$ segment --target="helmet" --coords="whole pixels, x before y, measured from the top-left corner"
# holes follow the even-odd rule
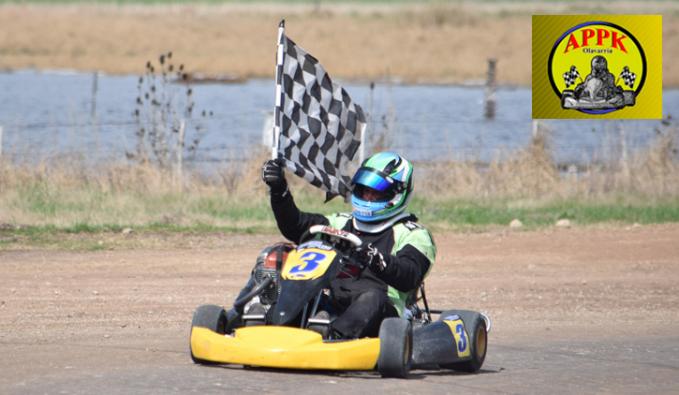
[[[379,222],[390,218],[404,211],[410,199],[413,188],[413,182],[412,178],[413,166],[409,161],[394,153],[388,152],[380,152],[365,160],[352,179],[352,193],[351,200],[354,218],[362,222]]]
[[[607,61],[605,57],[598,55],[594,57],[593,57],[591,65],[592,70],[591,72],[594,76],[598,76],[607,74],[608,72]]]

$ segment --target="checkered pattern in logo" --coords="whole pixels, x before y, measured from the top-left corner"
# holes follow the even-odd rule
[[[568,88],[572,85],[575,84],[576,80],[580,77],[580,75],[576,67],[577,66],[572,65],[569,71],[568,71],[563,74],[564,82],[566,84],[566,88]]]
[[[315,186],[323,189],[331,196],[339,195],[347,197],[351,194],[350,177],[346,176],[346,167],[353,158],[360,144],[361,135],[367,125],[362,108],[354,103],[344,88],[334,82],[317,60],[283,34],[282,39],[284,47],[281,84],[281,105],[278,110],[281,130],[278,147],[278,155],[285,160],[286,167]]]
[[[624,82],[628,87],[632,89],[635,83],[636,78],[636,74],[630,71],[628,66],[624,66],[623,70],[620,75],[620,78],[622,78]]]

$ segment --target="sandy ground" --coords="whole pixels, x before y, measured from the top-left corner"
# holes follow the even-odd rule
[[[293,392],[309,393],[322,388],[324,392],[336,393],[398,390],[402,393],[549,393],[676,393],[679,384],[679,224],[635,227],[597,227],[520,232],[452,233],[437,234],[438,260],[426,283],[431,304],[435,308],[468,308],[487,312],[493,320],[488,355],[482,374],[468,375],[436,371],[415,371],[410,381],[383,380],[373,373],[282,372],[238,367],[204,367],[192,365],[188,353],[188,337],[192,310],[203,303],[227,304],[244,282],[259,249],[279,238],[271,235],[211,236],[195,247],[91,252],[46,251],[0,251],[0,393],[140,393]]]
[[[485,81],[487,58],[498,59],[498,83],[529,85],[531,80],[531,14],[568,13],[663,13],[663,43],[665,60],[679,58],[679,5],[675,2],[618,2],[608,5],[586,2],[551,2],[545,4],[493,2],[476,5],[469,1],[425,6],[347,5],[323,5],[319,11],[308,5],[145,6],[41,5],[0,5],[0,70],[29,68],[50,69],[100,70],[104,72],[142,74],[147,60],[156,60],[161,53],[173,51],[177,62],[185,64],[188,71],[216,76],[273,78],[278,20],[286,18],[288,35],[318,58],[333,77],[359,80],[389,80],[416,82],[456,83]],[[665,86],[679,86],[678,62],[665,61],[663,70]]]

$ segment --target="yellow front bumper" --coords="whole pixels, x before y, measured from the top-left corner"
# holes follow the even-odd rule
[[[277,326],[256,326],[237,329],[233,335],[221,335],[202,327],[193,327],[191,333],[191,352],[195,358],[214,362],[268,367],[298,369],[361,370],[370,370],[375,369],[379,353],[380,343],[378,338],[368,338],[344,341],[324,342],[318,333],[308,330]]]

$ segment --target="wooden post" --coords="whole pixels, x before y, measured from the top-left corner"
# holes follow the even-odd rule
[[[625,130],[622,126],[622,124],[619,125],[621,144],[621,156],[620,158],[622,175],[623,179],[622,181],[624,190],[627,190],[631,183],[630,181],[631,177],[631,172],[630,172],[627,148],[626,134]]]
[[[538,137],[539,131],[539,121],[534,119],[533,121],[532,119],[532,139],[534,140]]]
[[[175,151],[175,184],[181,187],[183,186],[183,153],[184,149],[185,129],[186,123],[183,118],[180,123],[177,140]]]
[[[98,156],[101,152],[101,142],[97,119],[96,110],[96,105],[98,89],[98,70],[93,73],[92,85],[91,108],[91,119],[90,117],[91,126],[95,135],[96,150]]]
[[[92,87],[91,109],[91,116],[92,120],[96,120],[96,101],[98,89],[98,73],[96,70],[93,74]]]
[[[495,115],[496,105],[496,99],[495,95],[496,85],[496,68],[497,60],[491,57],[488,61],[488,66],[486,86],[485,95],[485,119],[494,119]]]
[[[368,130],[373,131],[373,102],[375,83],[371,81],[370,88],[368,106],[368,112],[366,122],[367,126],[363,130],[360,137],[359,156],[359,164],[362,164],[365,159],[366,146],[367,140],[366,132]]]

